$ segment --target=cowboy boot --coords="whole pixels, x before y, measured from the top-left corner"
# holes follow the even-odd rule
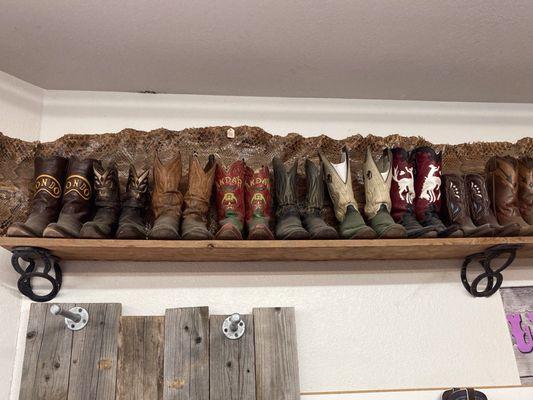
[[[174,240],[180,238],[179,231],[179,225],[181,214],[181,208],[183,200],[183,196],[179,190],[179,186],[181,178],[181,156],[179,152],[178,155],[164,164],[156,154],[153,170],[154,188],[152,195],[152,208],[155,220],[153,225],[148,235],[148,239],[159,240]]]
[[[488,224],[494,229],[494,236],[514,236],[518,234],[520,230],[520,225],[516,223],[509,223],[505,225],[500,225],[497,220],[491,209],[489,196],[487,191],[485,178],[481,175],[477,174],[468,174],[464,177],[470,213],[473,223],[478,226]]]
[[[244,222],[244,196],[245,165],[243,160],[239,160],[226,167],[217,162],[215,176],[216,198],[218,217],[220,228],[215,236],[216,239],[229,240],[242,240],[242,233]]]
[[[299,212],[297,206],[296,183],[296,177],[298,164],[298,160],[295,161],[288,174],[283,163],[279,158],[275,157],[272,162],[274,171],[275,181],[275,187],[277,203],[277,221],[275,234],[277,239],[309,239],[309,233],[303,227]]]
[[[120,215],[116,237],[119,239],[146,239],[147,232],[145,224],[145,211],[148,199],[148,181],[149,171],[148,169],[138,174],[134,165],[130,165],[129,174],[126,188],[125,199],[122,204],[122,210]]]
[[[216,167],[215,157],[211,154],[206,165],[202,170],[196,152],[190,158],[189,168],[188,189],[184,197],[184,207],[182,227],[182,238],[189,240],[201,240],[212,239],[213,235],[209,232],[206,226],[209,207]]]
[[[248,239],[253,240],[273,240],[274,236],[270,228],[269,224],[272,213],[272,203],[271,188],[270,173],[267,166],[262,166],[260,169],[254,170],[246,165],[245,174],[245,201],[246,220],[248,231]]]
[[[96,213],[92,220],[84,224],[79,235],[83,238],[108,238],[113,237],[117,227],[120,210],[120,191],[117,167],[114,162],[109,164],[107,168],[103,167],[100,161],[93,162],[95,201]]]
[[[437,232],[437,237],[461,237],[463,233],[460,229],[459,225],[455,224],[446,227],[439,217],[441,209],[441,153],[436,153],[431,147],[418,147],[411,152],[411,160],[415,167],[415,193],[414,204],[415,216],[422,226],[432,226]]]
[[[57,222],[48,224],[43,233],[43,237],[66,238],[72,237],[76,238],[80,236],[80,232],[83,225],[91,216],[92,212],[93,182],[93,159],[80,160],[72,157],[69,161],[63,196],[62,207]]]
[[[67,159],[60,157],[45,158],[37,157],[34,162],[34,194],[31,205],[30,213],[27,219],[24,223],[20,222],[13,223],[7,230],[7,236],[41,237],[47,225],[57,220],[59,213],[61,204],[64,181],[67,165]]]
[[[522,217],[529,225],[533,225],[533,159],[530,157],[524,157],[517,161],[518,183],[518,205]]]
[[[465,237],[493,236],[495,231],[493,227],[487,223],[480,226],[475,226],[469,215],[468,199],[464,180],[459,175],[453,174],[446,174],[443,176],[444,184],[444,213],[447,217],[450,223],[459,225]]]
[[[339,231],[341,238],[346,239],[370,239],[376,237],[376,232],[371,228],[366,225],[364,220],[357,207],[357,205],[352,187],[352,181],[348,150],[345,145],[341,152],[341,163],[337,164],[331,163],[323,153],[321,149],[317,150],[323,165],[328,191],[333,204],[336,218],[340,222]]]
[[[307,189],[306,202],[306,208],[304,215],[303,222],[306,229],[310,234],[310,239],[334,239],[338,238],[338,234],[335,228],[327,224],[321,216],[324,200],[324,187],[323,168],[321,163],[318,168],[311,160],[306,159],[305,164]]]
[[[402,148],[394,148],[392,151],[392,166],[393,170],[390,194],[392,203],[391,215],[395,222],[403,225],[409,238],[422,237],[437,237],[437,232],[434,226],[429,225],[424,227],[419,223],[414,214],[413,201],[415,197],[414,184],[414,167],[409,158],[408,152]]]
[[[486,165],[487,181],[487,188],[492,205],[493,211],[500,224],[505,225],[511,223],[516,223],[520,225],[519,235],[524,236],[533,235],[533,225],[528,224],[521,215],[518,205],[518,175],[516,166],[517,162],[514,158],[494,156],[490,158]]]
[[[373,158],[369,147],[368,146],[364,163],[365,205],[364,209],[367,217],[372,228],[380,238],[403,238],[407,236],[407,230],[401,225],[396,223],[390,215],[390,211],[392,206],[391,202],[390,193],[392,178],[392,154],[390,149],[384,149],[383,153],[380,159],[376,162]]]

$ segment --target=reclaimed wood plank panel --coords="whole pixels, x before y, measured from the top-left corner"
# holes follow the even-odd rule
[[[234,340],[229,339],[222,333],[222,323],[227,316],[210,316],[210,355],[209,359],[210,367],[210,400],[255,400],[255,361],[254,338],[254,327],[252,315],[241,315],[242,319],[246,325],[245,333],[241,338]]]
[[[256,384],[256,392],[257,400],[295,400],[300,398],[298,359],[295,319],[294,308],[254,308],[253,313],[255,336]]]
[[[26,335],[25,352],[23,363],[21,385],[19,395],[19,400],[34,400],[35,382],[39,355],[44,336],[44,330],[47,313],[49,309],[49,305],[44,303],[31,303],[29,317]]]
[[[164,343],[164,324],[165,318],[161,316],[149,316],[145,317],[122,317],[120,322],[117,388],[117,400],[161,400],[163,389],[163,365]]]
[[[85,308],[89,314],[89,322],[85,328],[74,333],[72,343],[72,354],[70,370],[70,380],[68,394],[68,400],[115,400],[117,360],[117,344],[121,304],[79,304],[75,306]]]
[[[522,244],[525,246],[516,253],[520,257],[533,257],[533,237],[449,238],[352,240],[311,240],[231,241],[217,240],[195,241],[173,241],[94,239],[63,239],[0,237],[0,245],[8,250],[18,246],[30,246],[48,249],[55,255],[64,260],[87,260],[162,261],[314,261],[341,260],[362,260],[460,259],[498,244]]]
[[[52,304],[46,304],[45,307],[39,307],[39,311],[45,314],[44,330],[41,345],[38,354],[38,359],[34,378],[33,382],[26,381],[27,377],[23,376],[21,386],[30,385],[33,389],[32,400],[46,400],[67,399],[72,339],[72,331],[67,329],[63,318],[51,315],[49,309]],[[73,304],[61,304],[61,307],[66,308],[73,307]]]
[[[163,400],[209,400],[209,307],[204,307],[191,308],[167,309],[165,315],[164,373]]]

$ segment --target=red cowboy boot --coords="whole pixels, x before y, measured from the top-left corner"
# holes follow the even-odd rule
[[[390,194],[392,203],[391,214],[396,223],[402,224],[406,229],[408,237],[436,237],[437,233],[436,229],[433,225],[422,226],[415,217],[413,203],[415,198],[414,179],[414,165],[409,159],[408,152],[402,148],[394,148],[392,151],[392,178]]]
[[[245,170],[245,187],[246,209],[246,221],[248,229],[248,239],[253,240],[271,240],[275,237],[269,227],[269,223],[272,213],[272,205],[271,186],[270,173],[267,166],[263,166],[259,169],[255,170],[247,166]]]
[[[244,192],[245,170],[244,160],[234,161],[228,168],[217,163],[215,176],[216,196],[216,203],[220,228],[216,235],[216,239],[229,240],[242,240],[242,233],[244,221]]]
[[[442,183],[441,176],[441,153],[436,153],[431,147],[419,147],[412,151],[411,158],[415,166],[415,191],[414,208],[416,217],[422,226],[434,226],[439,237],[462,236],[463,234],[458,225],[454,224],[446,227],[440,218],[441,206],[441,187]]]

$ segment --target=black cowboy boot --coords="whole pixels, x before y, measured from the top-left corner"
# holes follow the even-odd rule
[[[81,237],[86,238],[108,238],[113,237],[117,227],[118,219],[120,212],[120,192],[117,167],[114,162],[109,164],[105,169],[99,161],[93,162],[94,180],[94,187],[96,195],[95,199],[96,213],[92,220],[84,224],[81,230]]]
[[[119,221],[116,237],[119,239],[146,239],[147,231],[145,221],[145,211],[148,199],[148,180],[149,170],[143,171],[138,175],[135,168],[132,164],[130,167],[125,197],[126,197],[122,204],[122,209]]]

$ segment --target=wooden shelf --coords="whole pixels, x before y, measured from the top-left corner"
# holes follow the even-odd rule
[[[519,257],[533,257],[533,237],[420,239],[335,240],[261,241],[178,241],[71,239],[28,238],[0,237],[0,246],[9,250],[15,247],[24,246],[38,247],[50,250],[55,255],[64,260],[155,261],[314,261],[341,260],[383,260],[438,259],[462,259],[470,254],[482,251],[492,246],[500,244],[521,244],[525,246],[517,252]]]

